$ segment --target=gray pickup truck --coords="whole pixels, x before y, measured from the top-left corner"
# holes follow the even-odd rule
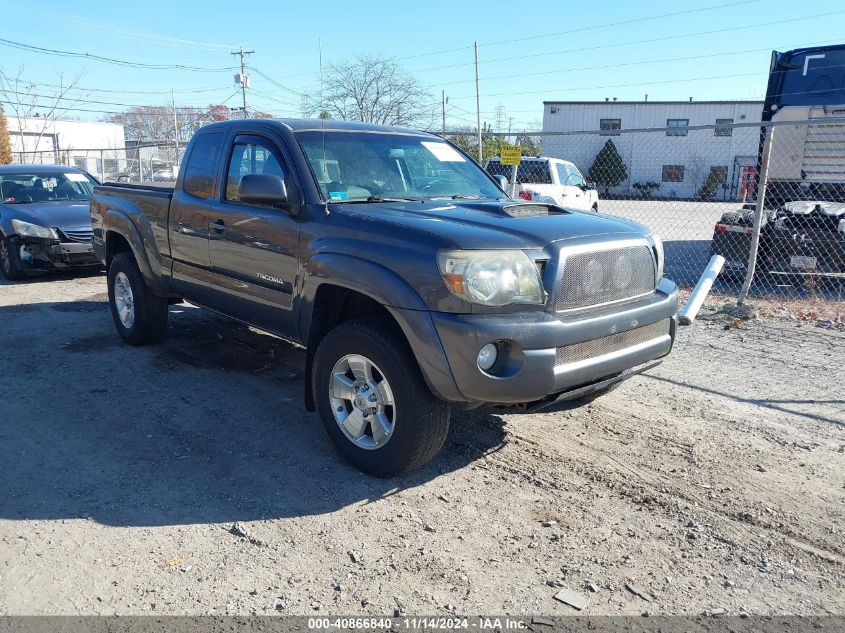
[[[447,436],[451,406],[503,405],[529,411],[563,400],[589,401],[631,376],[654,366],[672,347],[676,332],[677,287],[663,276],[663,247],[659,238],[640,225],[620,219],[507,198],[498,181],[464,153],[438,136],[418,131],[347,122],[296,120],[243,120],[210,124],[193,135],[174,188],[116,184],[96,186],[91,204],[95,252],[108,269],[108,294],[116,328],[127,344],[155,343],[166,333],[169,305],[184,300],[248,323],[306,347],[305,406],[318,414],[331,440],[343,458],[368,473],[389,476],[417,467],[435,456]]]

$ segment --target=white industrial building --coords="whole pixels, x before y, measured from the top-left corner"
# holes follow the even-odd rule
[[[101,178],[126,170],[124,125],[102,122],[59,119],[40,117],[16,117],[7,115],[8,129],[15,163],[66,164],[83,169]]]
[[[652,194],[657,197],[695,198],[712,170],[724,177],[714,196],[719,199],[734,199],[741,196],[740,180],[754,170],[757,162],[760,127],[734,127],[730,125],[757,122],[761,119],[763,101],[602,101],[544,101],[543,132],[591,132],[556,136],[543,136],[542,141],[542,155],[573,161],[586,176],[599,152],[609,139],[613,141],[626,167],[628,178],[621,184],[610,189],[611,193],[624,196],[639,195],[633,184],[651,182],[660,184]],[[651,132],[624,132],[624,130],[656,130]],[[688,128],[702,125],[712,127],[698,130]]]

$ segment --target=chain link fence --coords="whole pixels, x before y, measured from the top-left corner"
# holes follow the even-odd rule
[[[839,302],[845,300],[845,118],[812,116],[802,121],[749,122],[694,126],[682,125],[651,129],[609,129],[573,132],[542,132],[486,133],[481,137],[485,169],[507,179],[511,197],[556,204],[567,208],[622,217],[648,226],[664,239],[666,257],[665,274],[685,288],[696,284],[713,253],[725,256],[726,265],[715,286],[715,292],[731,296],[781,297]],[[61,149],[36,152],[15,152],[14,161],[29,164],[64,164],[84,169],[102,181],[145,182],[173,182],[185,147],[168,143],[134,143],[124,148]],[[521,139],[524,157],[518,168],[502,164],[498,157],[500,145]],[[443,134],[473,156],[478,156],[478,136],[464,132]]]
[[[629,130],[621,129],[555,133],[520,133],[519,137],[536,139],[536,146],[523,148],[538,156],[524,156],[518,168],[501,164],[497,155],[484,157],[485,168],[492,174],[507,177],[512,197],[557,204],[564,207],[626,218],[650,227],[664,239],[666,258],[665,274],[684,287],[695,285],[713,254],[725,256],[726,265],[715,286],[716,293],[745,298],[743,290],[757,297],[810,298],[839,303],[845,299],[845,118],[798,121],[755,122]],[[477,156],[477,138],[445,134],[473,156]],[[481,141],[488,154],[497,153],[497,144],[517,137],[492,134]]]
[[[13,152],[13,163],[32,164],[68,165],[88,172],[102,182],[110,181],[131,182],[173,182],[186,146],[180,145],[177,150],[175,143],[134,143],[124,148],[85,148]]]

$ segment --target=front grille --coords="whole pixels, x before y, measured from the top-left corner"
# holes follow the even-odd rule
[[[68,242],[90,243],[93,238],[93,229],[59,229],[61,241]]]
[[[656,286],[655,264],[651,249],[645,245],[566,255],[563,264],[563,274],[555,302],[555,310],[560,311],[570,310],[637,297],[653,292]]]
[[[563,365],[598,357],[659,338],[670,333],[670,320],[666,319],[653,324],[583,342],[557,348],[555,355],[555,366]]]

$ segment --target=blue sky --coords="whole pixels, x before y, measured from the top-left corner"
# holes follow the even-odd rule
[[[127,3],[97,0],[72,3],[42,0],[37,4],[12,0],[0,0],[5,27],[2,37],[28,45],[98,55],[147,64],[182,65],[218,69],[235,65],[229,51],[242,46],[256,51],[248,61],[276,83],[253,72],[249,106],[281,116],[300,116],[302,93],[318,93],[320,40],[324,64],[367,53],[391,55],[430,90],[432,103],[439,106],[442,89],[449,95],[448,126],[475,125],[473,41],[479,41],[482,118],[494,123],[496,106],[503,106],[505,122],[512,117],[514,130],[540,124],[543,100],[642,99],[647,92],[649,99],[758,99],[763,95],[771,50],[845,42],[845,7],[840,0],[816,0],[800,3],[784,0],[715,0],[634,2],[610,0],[572,3],[559,0],[520,2],[462,0],[323,2],[312,3],[268,1],[195,3],[155,0]],[[41,54],[0,45],[0,66],[7,75],[18,75],[36,84],[31,92],[50,94],[62,74],[66,80],[81,73],[70,116],[99,120],[125,106],[169,104],[172,88],[179,106],[203,106],[229,99],[228,105],[239,105],[232,69],[213,72],[122,67],[86,59]]]

